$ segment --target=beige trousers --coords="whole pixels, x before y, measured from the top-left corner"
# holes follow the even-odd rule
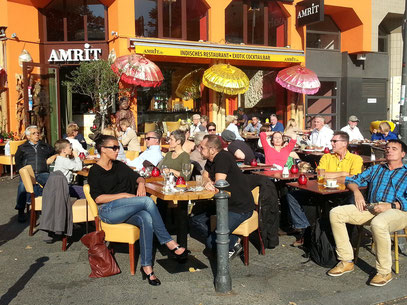
[[[400,210],[390,209],[379,214],[375,215],[367,211],[360,212],[354,204],[350,205],[338,206],[330,211],[330,221],[336,245],[336,250],[339,260],[346,261],[351,261],[354,257],[353,249],[350,242],[346,226],[347,223],[357,225],[370,225],[376,248],[376,268],[378,273],[383,274],[391,273],[392,262],[391,249],[391,242],[390,233],[403,229],[407,227],[407,213]]]

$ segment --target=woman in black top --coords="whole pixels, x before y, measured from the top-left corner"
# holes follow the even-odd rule
[[[171,238],[164,225],[160,215],[152,199],[146,196],[145,183],[144,179],[122,162],[116,160],[119,150],[119,144],[116,138],[112,136],[101,136],[96,142],[96,148],[100,155],[100,160],[90,169],[88,180],[90,187],[90,193],[92,197],[99,206],[99,216],[102,221],[110,224],[127,223],[135,225],[140,228],[140,237],[141,271],[144,278],[148,278],[150,284],[155,286],[161,283],[154,273],[152,267],[152,254],[153,232],[156,235],[160,243],[165,244],[179,259],[185,259],[187,255],[187,251],[181,247]]]

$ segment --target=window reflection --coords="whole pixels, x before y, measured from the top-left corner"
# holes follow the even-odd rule
[[[287,22],[287,18],[283,12],[280,6],[275,2],[268,2],[268,46],[284,47],[287,45],[286,40]]]
[[[47,41],[64,41],[64,33],[63,22],[64,12],[63,1],[53,1],[48,7],[46,12],[47,20]]]
[[[175,38],[182,38],[182,27],[181,4],[181,0],[163,0],[163,33],[164,37]]]
[[[105,40],[105,11],[104,6],[95,0],[87,0],[87,22],[88,40]]]
[[[158,37],[158,22],[157,5],[157,1],[153,0],[135,0],[135,17],[136,35],[146,37]]]
[[[243,1],[234,1],[225,9],[225,38],[226,42],[233,43],[243,43]]]
[[[202,40],[207,41],[207,13],[208,9],[204,3],[200,0],[187,0],[187,40],[195,41]]]
[[[248,8],[247,15],[247,21],[248,43],[253,44],[264,45],[264,4],[252,1]]]
[[[84,21],[83,17],[85,12],[83,2],[83,0],[70,0],[66,2],[67,18],[67,25],[68,41],[85,41],[84,32]]]

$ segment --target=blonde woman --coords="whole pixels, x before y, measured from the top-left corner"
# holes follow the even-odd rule
[[[182,149],[189,154],[195,149],[195,143],[192,141],[188,140],[190,137],[191,136],[190,131],[190,127],[187,123],[183,122],[181,122],[181,125],[179,129],[185,133],[185,142],[182,146]]]
[[[398,139],[397,135],[392,132],[391,131],[391,126],[386,122],[381,122],[379,126],[379,130],[378,132],[375,128],[373,131],[372,138],[371,136],[372,141],[377,140],[387,141],[389,140]]]
[[[79,153],[83,153],[86,155],[88,154],[87,150],[83,148],[83,147],[77,139],[74,138],[79,134],[79,129],[78,125],[74,124],[69,124],[67,128],[67,135],[66,139],[72,144],[72,149],[78,152]]]
[[[228,115],[226,118],[226,130],[229,130],[233,132],[236,136],[236,140],[239,140],[244,141],[244,140],[240,135],[237,125],[237,116],[232,115]]]
[[[120,139],[123,146],[127,146],[128,151],[135,151],[140,152],[141,150],[139,141],[136,133],[131,127],[131,122],[127,119],[121,119],[119,124],[120,128],[123,133]]]

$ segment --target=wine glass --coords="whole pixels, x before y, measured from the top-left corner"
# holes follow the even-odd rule
[[[167,165],[162,165],[161,170],[161,172],[165,180],[167,177],[168,177],[170,169],[169,171],[169,169]]]
[[[182,164],[182,173],[186,178],[190,175],[191,171],[191,164],[189,163],[186,163]]]

